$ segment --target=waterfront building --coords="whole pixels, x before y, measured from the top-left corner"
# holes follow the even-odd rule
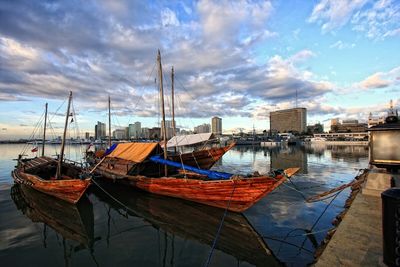
[[[133,124],[129,124],[129,139],[137,139],[141,137],[141,122],[136,122]]]
[[[222,133],[222,118],[216,117],[216,116],[211,119],[211,132],[215,135],[221,135]]]
[[[368,138],[368,132],[364,131],[366,132],[350,132],[324,133],[314,134],[314,137],[317,138],[322,138],[326,139],[330,141],[349,140],[367,140]]]
[[[210,133],[210,124],[205,124],[207,123],[200,125],[199,125],[195,127],[194,128],[194,132],[197,133]]]
[[[368,119],[368,128],[370,128],[376,125],[383,124],[385,123],[385,119],[382,115],[382,117],[374,117],[370,112]]]
[[[307,112],[306,108],[295,108],[291,109],[281,110],[270,112],[270,126],[271,132],[277,132],[281,133],[290,132],[305,133],[307,130],[306,126],[307,122],[306,120],[307,116]]]
[[[331,131],[329,132],[336,133],[341,133],[354,132],[352,133],[361,132],[366,132],[367,130],[367,124],[365,123],[359,123],[358,120],[343,120],[342,123],[338,122],[332,125],[331,123]]]
[[[98,140],[106,138],[106,124],[99,121],[98,121],[96,125],[95,126],[95,140]]]
[[[117,129],[113,131],[113,136],[115,139],[122,140],[126,139],[126,132],[125,128],[123,129]]]
[[[90,139],[90,133],[89,132],[85,132],[85,139],[88,140]]]

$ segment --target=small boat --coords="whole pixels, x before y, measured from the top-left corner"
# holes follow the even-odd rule
[[[126,143],[120,144],[95,167],[94,172],[103,177],[128,184],[134,187],[151,193],[183,199],[236,212],[241,212],[246,210],[285,181],[285,177],[289,177],[295,174],[300,168],[290,168],[281,173],[277,173],[274,175],[263,175],[255,174],[248,177],[206,170],[203,170],[167,160],[160,159],[159,154],[163,151],[158,143]],[[166,171],[171,173],[165,176],[165,170],[167,165],[171,167]]]
[[[18,165],[12,172],[12,176],[16,183],[24,184],[44,193],[51,195],[71,203],[77,203],[92,181],[88,178],[83,178],[82,169],[75,164],[64,161],[64,152],[66,132],[70,114],[70,109],[72,97],[72,92],[70,92],[63,136],[60,155],[57,160],[44,156],[44,144],[43,142],[42,156],[29,159],[23,159],[21,154],[18,159]],[[47,103],[46,106],[46,111],[45,122],[47,115]],[[44,136],[43,140],[45,140],[45,130],[44,132]],[[46,122],[44,127],[46,129]]]
[[[182,153],[176,152],[168,153],[168,159],[177,162],[181,162],[186,165],[192,166],[201,169],[209,169],[228,151],[235,146],[235,143],[232,143],[227,146],[221,147],[217,147],[205,148],[197,150],[190,152]],[[175,136],[170,139],[167,144],[167,148],[173,148],[182,147],[194,145],[206,142],[213,138],[215,136],[211,133],[205,133],[201,134],[195,134],[189,135]]]

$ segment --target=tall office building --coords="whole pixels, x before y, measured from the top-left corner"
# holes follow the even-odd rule
[[[141,122],[136,122],[133,124],[129,124],[129,138],[132,139],[137,139],[141,137]]]
[[[217,135],[221,135],[222,133],[222,119],[218,117],[213,117],[211,121],[211,128],[212,128],[211,130],[213,134]]]
[[[95,126],[95,139],[98,140],[106,137],[106,124],[98,121],[96,125]]]
[[[195,127],[194,128],[194,132],[197,133],[210,133],[210,124],[201,124],[203,125],[199,125]]]
[[[281,110],[275,111],[270,113],[270,127],[271,131],[282,133],[293,132],[303,133],[307,131],[306,124],[307,126],[307,112],[306,108],[295,108],[291,109]]]

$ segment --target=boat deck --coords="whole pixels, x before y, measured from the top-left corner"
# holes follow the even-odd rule
[[[27,171],[33,168],[36,168],[47,164],[51,162],[56,162],[55,160],[49,157],[38,157],[24,163],[24,167],[25,171]]]

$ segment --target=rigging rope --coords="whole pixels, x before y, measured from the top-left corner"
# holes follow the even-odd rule
[[[234,185],[226,208],[220,222],[217,232],[212,245],[207,261],[205,265],[207,267],[209,266],[213,252],[215,248],[222,229],[223,224],[229,208],[236,188],[236,184],[238,184],[234,181],[233,180]]]

